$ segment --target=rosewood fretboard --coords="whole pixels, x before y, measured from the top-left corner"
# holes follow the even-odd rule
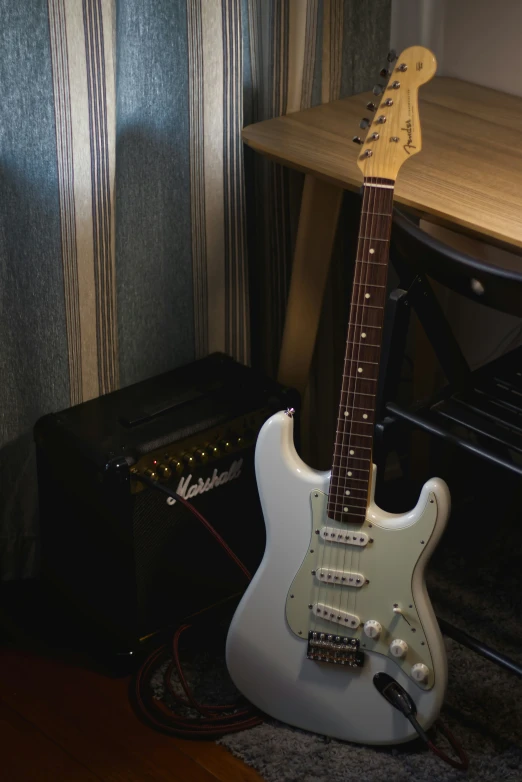
[[[367,507],[372,463],[372,447],[384,310],[385,306],[394,181],[378,178],[364,178],[362,209],[349,321],[340,401],[328,502],[328,517],[340,521],[360,523],[364,521]]]

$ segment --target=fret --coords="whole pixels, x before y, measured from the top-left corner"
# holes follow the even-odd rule
[[[354,362],[360,364],[365,364],[378,365],[379,362],[370,361],[359,359],[344,358],[345,365],[348,362]]]
[[[350,490],[353,491],[362,492],[366,492],[366,489],[363,487],[351,487]],[[350,482],[350,484],[352,480],[360,480],[358,479],[348,479]],[[342,486],[345,487],[345,485],[343,482]]]
[[[346,431],[346,429],[336,429],[336,433],[347,435],[350,437],[363,437],[371,439],[373,439],[372,435],[368,435],[351,431]],[[355,422],[356,425],[359,422]]]
[[[345,377],[351,379],[359,380],[362,382],[368,381],[371,382],[377,382],[377,378],[371,378],[367,376],[363,378],[362,376],[353,376],[346,374],[343,373],[343,377]]]
[[[355,481],[359,482],[368,483],[368,479],[361,479],[350,477],[349,478],[350,481]]]
[[[356,259],[356,263],[360,263],[369,264],[376,266],[383,266],[387,267],[389,263],[382,263],[373,261]]]
[[[356,326],[359,328],[363,328],[376,329],[374,328],[380,329],[383,327],[375,325],[370,325],[359,323],[354,323],[350,321],[348,325],[352,326],[350,325]]]
[[[392,213],[380,213],[362,210],[361,209],[361,214],[367,214],[373,216],[385,216],[390,218],[392,217]]]
[[[344,516],[352,515],[353,516],[361,516],[366,514],[368,506],[367,504],[361,505],[356,505],[348,506],[341,500],[331,504],[338,507],[333,507],[333,511],[343,515]]]
[[[367,510],[367,503],[358,505],[351,503],[347,506],[343,499],[332,502],[333,506],[334,505],[340,506],[344,514],[348,514],[359,511],[359,512]]]
[[[353,418],[347,420],[351,421],[359,426],[373,426],[372,422],[370,421],[354,421]],[[358,436],[363,437],[370,437],[373,435],[369,435],[361,434]],[[342,421],[346,421],[346,418],[338,418],[339,423]]]
[[[359,239],[360,240],[366,240],[375,241],[386,242],[390,241],[387,239],[380,239],[373,236],[371,237],[364,236],[360,236]]]
[[[343,456],[339,454],[334,454],[334,458],[338,460],[340,459],[349,461],[350,463],[353,461],[358,461],[371,462],[371,459],[364,457],[357,457],[353,455]],[[344,465],[337,463],[337,466],[340,467],[346,468],[347,465]],[[365,449],[370,451],[373,449]]]
[[[381,288],[386,288],[386,286],[382,285],[378,285],[374,283],[369,283],[371,282],[366,283],[358,282],[354,281],[353,285],[358,285],[365,286]]]
[[[381,184],[368,182],[364,181],[364,187],[367,187],[389,189],[393,190],[394,188],[394,184]]]
[[[355,457],[355,449],[359,452],[359,451],[364,450],[370,451],[374,450],[371,447],[358,445],[352,445],[350,450],[354,450],[353,454],[348,453],[348,455],[343,455],[343,453],[337,453],[334,449],[334,455],[341,459],[345,459],[348,460],[356,458],[363,458],[361,457]],[[337,447],[341,447],[342,450],[344,450],[344,446],[334,446]],[[347,446],[350,447],[350,445],[348,442]]]
[[[364,498],[365,500],[367,493],[366,489],[356,489],[355,490],[353,486],[351,488],[347,490],[351,493],[347,495],[345,490],[344,495],[346,497],[350,497],[350,499],[346,501],[351,503],[355,500],[359,500],[359,502]],[[356,491],[363,495],[363,497],[353,497],[352,495],[352,491]],[[339,493],[336,495],[339,496]]]

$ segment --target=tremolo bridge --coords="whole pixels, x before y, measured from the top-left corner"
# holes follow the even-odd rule
[[[307,657],[312,660],[349,666],[350,667],[362,667],[364,662],[364,654],[359,651],[359,640],[347,637],[310,631],[308,635],[308,640]]]

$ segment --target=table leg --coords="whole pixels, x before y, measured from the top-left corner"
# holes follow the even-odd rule
[[[303,395],[307,386],[320,318],[323,299],[344,189],[306,174],[303,192],[285,323],[278,373],[279,382],[294,387]]]

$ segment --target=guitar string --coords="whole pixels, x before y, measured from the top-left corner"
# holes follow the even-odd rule
[[[366,219],[370,224],[370,231],[365,230],[363,236],[369,238],[364,240],[364,253],[361,259],[365,263],[361,263],[361,271],[360,278],[364,277],[363,292],[358,293],[358,300],[361,306],[361,318],[360,329],[366,329],[368,324],[361,322],[365,319],[365,310],[363,304],[365,292],[368,290],[368,283],[371,266],[368,261],[370,253],[372,238],[374,237],[376,221],[378,225],[378,218],[375,217],[376,208],[380,193],[378,187],[372,187],[370,190],[370,196],[368,199],[368,215]],[[357,364],[355,371],[354,396],[357,391],[358,368],[362,349],[362,336],[357,341],[358,346],[357,359]],[[363,589],[362,585],[359,587],[354,587],[353,604],[353,614],[357,616],[357,601],[359,589]],[[352,408],[350,427],[350,438],[350,445],[355,437],[353,407]],[[355,556],[351,559],[355,561],[355,570],[359,572],[360,556],[360,550],[355,546]],[[368,489],[371,481],[371,459],[368,469]],[[370,167],[370,175],[374,174],[375,162]],[[367,492],[365,512],[365,518],[367,510],[368,490]],[[352,450],[357,453],[357,447],[354,442]]]
[[[372,207],[375,199],[374,188],[370,190],[363,183],[362,215],[360,221],[359,235],[352,296],[353,317],[350,312],[350,321],[355,327],[349,326],[348,333],[348,343],[352,342],[351,349],[347,343],[343,375],[343,391],[345,387],[344,376],[348,375],[348,380],[344,402],[343,421],[339,428],[342,434],[338,456],[338,477],[336,490],[337,496],[342,485],[341,514],[343,508],[352,506],[353,494],[347,495],[346,490],[351,491],[352,484],[348,475],[349,467],[355,468],[348,457],[351,450],[356,450],[353,441],[354,410],[353,399],[356,395],[359,377],[357,371],[361,350],[361,340],[353,341],[357,330],[363,328],[364,310],[361,300],[361,293],[358,289],[365,286],[366,281],[363,282],[363,273],[370,267],[357,262],[363,259],[367,250],[365,237],[372,234]],[[339,610],[343,602],[345,591],[344,609],[349,613],[355,613],[357,587],[348,585],[348,590],[339,589]],[[347,572],[354,573],[353,562],[357,558],[356,551],[357,547],[349,543],[350,564]],[[347,547],[345,543],[342,559],[342,572],[346,572]],[[343,454],[346,454],[346,464],[342,465]],[[348,518],[349,531],[353,532]],[[355,345],[357,345],[357,358],[355,354]],[[351,418],[347,426],[347,417]],[[344,415],[348,411],[350,416]]]
[[[370,189],[376,193],[372,200],[371,217],[372,224],[370,232],[363,235],[384,240],[380,230],[378,230],[379,236],[374,237],[376,230],[382,227],[386,227],[386,222],[389,218],[384,216],[389,211],[385,208],[387,204],[386,191],[378,186],[384,184],[384,177],[376,178],[375,176],[373,184],[378,185]],[[375,278],[380,279],[378,268],[374,272],[374,278],[370,272],[371,268],[370,261],[371,238],[369,238],[370,246],[366,247],[366,252],[364,256],[366,269],[365,270],[365,284],[363,290],[364,292],[360,294],[361,301],[364,301],[363,297],[369,290],[369,280]],[[365,520],[370,506],[371,489],[373,480],[373,435],[371,442],[370,460],[368,466],[368,479],[366,503]],[[372,343],[382,344],[382,314],[384,310],[385,300],[380,312],[377,310],[371,318],[368,312],[368,320],[372,320],[372,329],[376,324],[377,321],[381,326],[380,339],[372,339]],[[373,389],[374,393],[371,406],[373,409],[373,422],[375,422],[377,389],[377,383],[375,380]],[[355,559],[356,571],[360,572],[361,551],[358,549]],[[376,255],[379,263],[387,263],[387,258],[381,257],[381,245],[378,244],[379,251]],[[387,144],[384,150],[384,164],[382,168],[386,171],[386,165],[389,156]],[[354,614],[357,615],[358,589],[355,589]],[[371,174],[375,174],[375,162],[376,158],[374,154],[372,159]],[[366,573],[361,573],[362,578],[366,579]],[[365,589],[364,581],[359,589]],[[378,348],[379,358],[380,361],[380,348]],[[386,87],[382,95],[386,95]],[[363,617],[363,624],[365,619],[368,617]],[[383,139],[381,133],[381,144]]]
[[[386,255],[379,253],[379,261],[386,264],[381,278],[378,271],[374,275],[385,286],[388,272],[389,258],[389,243],[393,210],[393,198],[394,188],[389,191],[376,186],[377,195],[375,200],[376,206],[376,225],[383,230],[381,238],[387,242],[384,246]],[[375,319],[381,327],[380,340],[374,341],[379,344],[377,362],[379,368],[382,345],[382,328],[384,321],[384,312],[386,301],[386,286],[383,290],[384,301],[379,311],[375,311]],[[368,487],[367,510],[370,504],[370,492],[373,481],[373,436],[371,443],[372,448],[369,469],[369,482]],[[393,156],[393,152],[389,143],[385,145],[384,156],[384,169],[386,172],[388,162]],[[375,423],[377,396],[377,380],[375,386],[375,396],[373,402],[373,422]],[[361,555],[360,551],[356,559],[358,573]],[[385,178],[381,177],[375,184],[383,184]],[[356,593],[354,614],[356,613],[358,592]],[[368,269],[372,267],[367,263]],[[383,235],[386,228],[386,236]],[[366,577],[365,572],[361,576]],[[361,589],[365,588],[363,583]],[[377,379],[379,374],[377,371]]]
[[[364,270],[365,282],[358,294],[361,305],[363,304],[366,294],[372,286],[369,281],[372,279],[370,261],[369,257],[370,253],[372,238],[386,238],[380,236],[380,231],[378,237],[374,237],[376,230],[386,226],[386,222],[389,218],[383,216],[388,213],[385,208],[387,200],[385,189],[378,186],[383,184],[383,178],[374,177],[376,165],[376,156],[373,154],[369,175],[376,180],[372,184],[378,185],[371,188],[371,193],[376,192],[369,200],[368,209],[370,216],[371,227],[369,232],[364,229],[363,236],[369,238],[364,240],[366,252],[361,260],[364,260],[365,269]],[[370,505],[370,494],[373,478],[373,437],[371,443],[370,457],[368,468],[368,478],[366,502],[365,519]],[[375,319],[368,312],[368,320],[372,320],[372,328],[374,325],[374,320],[377,320],[381,325],[380,340],[371,340],[379,344],[382,340],[383,305],[380,313],[375,311]],[[357,616],[357,605],[359,594],[359,589],[364,589],[364,581],[360,587],[354,589],[353,613]],[[360,570],[361,552],[357,547],[355,558],[355,570],[358,574]],[[355,438],[355,432],[353,432],[354,422],[353,408],[352,410],[350,429],[350,446],[352,442],[352,432]],[[375,419],[377,387],[375,380],[373,403],[373,415]],[[389,153],[387,144],[384,150],[384,165],[388,162]],[[358,363],[360,358],[362,338],[356,341],[359,343],[358,356]],[[379,262],[387,262],[387,259],[381,258],[381,254],[379,250]],[[355,377],[358,378],[358,367],[354,367],[356,372]],[[375,277],[379,278],[378,271],[375,271]],[[357,380],[355,383],[354,398],[356,391]],[[353,375],[352,367],[348,374]],[[362,572],[361,577],[365,578],[366,574]],[[358,437],[358,445],[362,438]],[[356,446],[350,449],[356,451]],[[364,306],[362,306],[363,314],[364,316]],[[380,347],[378,350],[380,359]],[[386,94],[386,87],[383,94]],[[386,164],[383,169],[386,170]]]

